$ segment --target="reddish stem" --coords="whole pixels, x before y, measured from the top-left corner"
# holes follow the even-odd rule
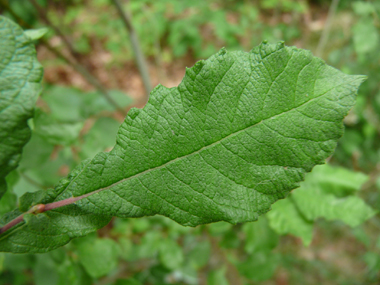
[[[51,203],[45,204],[39,204],[32,207],[26,212],[11,221],[3,226],[4,227],[0,227],[0,234],[4,233],[5,232],[20,223],[24,221],[23,220],[24,215],[29,213],[34,214],[42,213],[51,210],[72,204],[80,200],[98,192],[102,190],[103,189],[99,189],[99,190],[89,193],[77,197],[73,197],[69,198],[59,201]]]
[[[23,218],[24,214],[23,214],[19,216],[7,224],[0,228],[0,234],[4,233],[5,232],[14,226],[22,222],[23,220]]]

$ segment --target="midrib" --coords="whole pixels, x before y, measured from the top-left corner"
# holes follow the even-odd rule
[[[107,190],[124,182],[138,177],[150,172],[163,168],[182,159],[198,154],[204,150],[211,148],[216,145],[234,136],[236,136],[245,131],[249,129],[257,126],[262,123],[266,121],[283,115],[303,106],[318,99],[332,90],[342,85],[347,83],[345,82],[328,90],[325,92],[303,103],[293,108],[270,117],[262,119],[261,121],[232,133],[229,135],[221,139],[199,149],[191,153],[178,157],[167,162],[159,166],[152,168],[146,170],[129,177],[120,180],[110,185],[90,192],[82,195],[81,196],[77,196],[75,200],[78,201],[105,190]],[[80,176],[80,174],[88,167],[84,167],[81,173],[78,174],[70,183],[65,190],[67,189],[76,178]],[[63,193],[64,191],[60,192]]]

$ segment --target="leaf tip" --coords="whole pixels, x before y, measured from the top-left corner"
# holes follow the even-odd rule
[[[364,75],[357,75],[356,78],[360,83],[360,84],[367,80],[368,78],[368,76]]]
[[[136,118],[136,117],[140,112],[142,110],[135,107],[134,107],[130,109],[127,116],[128,117],[132,120]]]
[[[218,53],[217,52],[216,56],[222,56],[226,54],[227,53],[227,49],[224,47],[222,47]]]
[[[186,75],[190,75],[190,73],[195,72],[196,74],[200,72],[200,71],[203,67],[205,65],[205,61],[203,60],[199,60],[201,61],[196,62],[194,66],[190,68],[186,68]]]

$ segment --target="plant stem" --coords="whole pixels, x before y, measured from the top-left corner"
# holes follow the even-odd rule
[[[128,31],[132,46],[135,56],[136,63],[138,67],[142,79],[146,94],[146,101],[148,100],[152,87],[148,69],[146,61],[142,52],[140,44],[136,33],[131,20],[131,16],[128,12],[124,10],[119,0],[112,0],[116,8]]]
[[[70,52],[72,56],[78,60],[79,62],[80,58],[80,54],[76,52],[73,46],[69,40],[60,29],[51,22],[47,15],[45,10],[38,4],[36,0],[29,0],[30,2],[34,7],[37,11],[39,16],[40,16],[45,24],[52,28],[55,32],[62,40]]]
[[[125,117],[127,112],[123,109],[123,108],[119,106],[115,100],[111,97],[109,93],[106,89],[99,81],[99,80],[90,73],[87,68],[76,62],[76,61],[69,58],[59,51],[51,46],[50,43],[43,39],[41,39],[41,43],[44,45],[53,53],[59,58],[60,58],[73,67],[77,72],[81,74],[88,83],[96,88],[100,94],[102,94],[108,102],[111,105],[121,114]]]
[[[23,221],[23,218],[24,214],[21,215],[14,219],[13,220],[2,227],[0,229],[0,234],[4,233],[5,232],[15,226]]]
[[[80,200],[88,197],[89,196],[99,192],[104,189],[99,189],[99,190],[92,192],[76,197],[72,197],[59,201],[51,203],[45,204],[38,204],[32,207],[26,212],[12,220],[10,222],[6,224],[2,227],[0,227],[0,234],[4,233],[18,224],[22,222],[25,214],[37,214],[41,213],[72,204]]]
[[[328,14],[323,31],[316,50],[316,56],[321,57],[323,51],[328,40],[331,28],[332,21],[336,12],[338,4],[339,4],[339,0],[333,0],[329,9]]]

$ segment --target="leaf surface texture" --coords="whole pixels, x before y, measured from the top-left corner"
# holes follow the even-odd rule
[[[98,227],[103,219],[108,222],[110,216],[127,217],[140,217],[158,214],[166,216],[185,226],[191,226],[220,221],[235,223],[257,220],[258,216],[269,211],[273,202],[283,198],[302,181],[305,173],[310,171],[314,165],[322,163],[334,150],[337,141],[343,132],[343,119],[354,104],[357,90],[365,76],[348,76],[327,65],[308,51],[285,46],[281,43],[275,45],[263,43],[249,52],[228,52],[224,49],[207,60],[196,63],[194,67],[187,69],[185,77],[178,87],[167,88],[160,85],[153,90],[149,101],[143,109],[131,109],[118,131],[115,148],[109,153],[99,153],[90,161],[84,163],[54,189],[46,193],[28,194],[21,202],[21,209],[25,210],[34,204],[52,202],[74,197],[83,197],[74,204],[36,215],[28,214],[26,223],[13,229],[0,238],[0,250],[43,252],[68,242],[71,238],[85,234],[93,227]],[[68,221],[75,220],[74,213],[81,216],[97,215],[98,225],[85,223],[86,230],[82,230],[80,223],[75,227]],[[32,239],[25,236],[30,233],[36,234],[36,224],[41,225],[43,219],[44,225]],[[58,229],[57,222],[61,226],[65,223],[64,229]],[[33,241],[35,247],[29,247]]]
[[[0,16],[0,114],[0,199],[6,190],[5,176],[17,167],[21,157],[22,147],[30,140],[31,132],[27,123],[28,119],[32,118],[35,104],[41,90],[41,82],[43,71],[42,67],[37,60],[35,48],[29,37],[25,35],[22,29],[10,20],[4,17]]]

